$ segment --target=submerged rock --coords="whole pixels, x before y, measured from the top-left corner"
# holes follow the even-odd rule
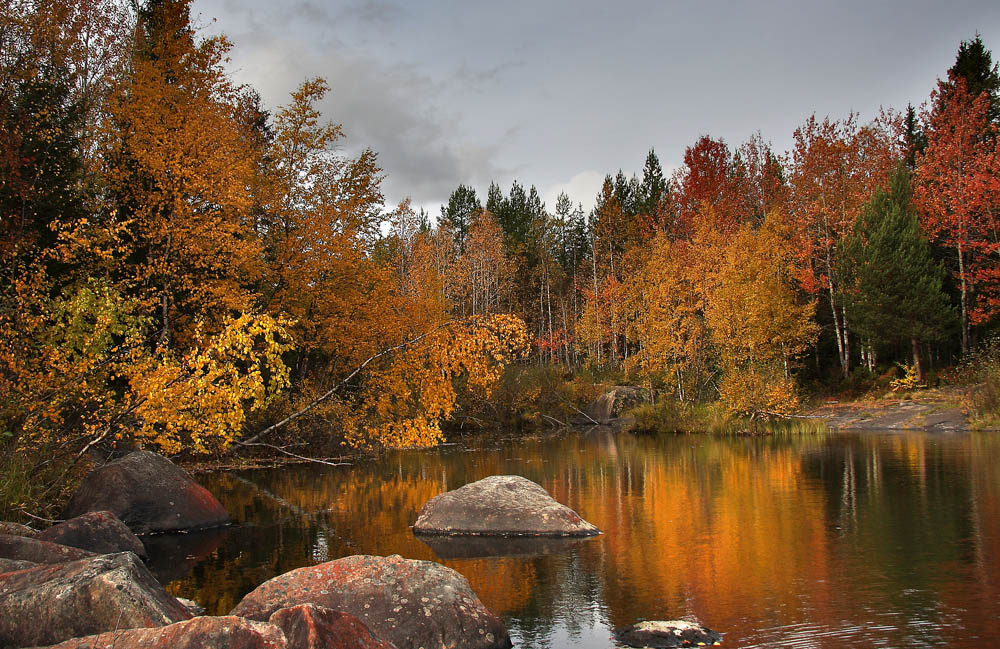
[[[0,535],[0,558],[32,562],[38,564],[53,564],[69,562],[93,556],[94,553],[82,549],[50,542],[36,538],[6,535]]]
[[[39,566],[19,571],[0,574],[0,646],[22,647],[48,645],[83,636],[130,628],[163,626],[191,618],[191,614],[158,584],[135,554],[125,553],[96,556],[67,563]]]
[[[600,530],[580,517],[576,512],[554,500],[541,486],[521,476],[504,475],[488,477],[432,498],[423,506],[413,527],[414,533],[458,535],[525,536],[591,536],[600,534]]]
[[[449,649],[456,646],[471,649],[507,649],[512,646],[507,632],[500,620],[489,612],[471,589],[467,580],[454,570],[433,562],[404,559],[397,555],[386,557],[358,555],[294,570],[269,580],[244,597],[230,614],[263,621],[282,608],[308,603],[353,615],[367,625],[376,636],[393,644],[399,649]]]
[[[188,473],[165,458],[151,451],[138,451],[91,471],[84,479],[63,513],[64,518],[73,518],[92,511],[109,511],[136,534],[208,528],[227,524],[229,520],[226,510],[212,494],[193,480]]]
[[[575,548],[595,537],[574,538],[535,536],[453,536],[437,534],[420,534],[416,537],[430,547],[438,558],[445,559],[458,559],[500,557],[513,557],[528,558],[565,553]]]
[[[695,647],[701,645],[713,645],[720,644],[722,640],[722,635],[696,622],[691,622],[683,620],[672,620],[670,621],[643,621],[615,631],[615,637],[618,641],[633,647],[648,647],[660,649],[669,649],[683,647]]]
[[[269,622],[283,630],[290,649],[395,649],[392,645],[374,635],[368,627],[355,616],[308,603],[281,609],[270,616]]]
[[[146,558],[146,551],[141,540],[123,523],[110,512],[106,511],[86,513],[51,527],[39,533],[36,538],[42,540],[82,549],[99,554],[104,554],[129,551],[134,553],[141,558]]]
[[[156,628],[140,628],[121,630],[67,640],[49,649],[277,649],[283,649],[288,646],[281,630],[273,625],[230,616],[201,617]]]

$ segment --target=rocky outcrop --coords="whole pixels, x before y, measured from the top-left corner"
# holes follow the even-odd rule
[[[230,616],[200,617],[157,628],[140,628],[121,630],[72,639],[56,645],[51,649],[284,649],[288,646],[281,630],[273,625]]]
[[[510,648],[511,643],[507,632],[498,618],[489,612],[471,589],[467,580],[455,571],[436,563],[404,559],[397,555],[386,557],[358,555],[294,570],[269,580],[243,598],[230,614],[265,621],[277,610],[299,604],[310,603],[351,614],[367,625],[376,636],[393,644],[399,649],[447,649],[453,647],[472,649]]]
[[[593,401],[586,409],[586,417],[582,418],[584,423],[595,423],[607,425],[622,417],[626,410],[639,404],[643,398],[643,389],[633,386],[615,386]]]
[[[38,532],[27,526],[14,522],[0,521],[0,535],[6,535],[30,537],[35,537]]]
[[[12,559],[0,558],[0,573],[16,571],[38,566],[39,564],[35,562]]]
[[[228,514],[216,498],[192,479],[188,473],[165,458],[149,451],[138,451],[98,468],[88,474],[63,513],[64,518],[73,518],[92,511],[110,511],[136,534],[200,529],[223,525],[229,522]]]
[[[125,525],[110,512],[102,511],[99,512],[89,512],[53,526],[39,533],[36,538],[41,540],[82,549],[99,554],[105,554],[129,551],[142,558],[146,558],[146,551],[141,540]]]
[[[34,538],[6,535],[0,535],[0,558],[32,562],[38,564],[54,564],[72,561],[94,556],[94,553],[81,549],[54,543]]]
[[[580,517],[577,513],[556,501],[540,485],[520,476],[506,475],[488,477],[431,499],[423,506],[413,527],[415,533],[430,534],[512,536],[590,536],[599,534],[600,530]]]
[[[722,635],[696,622],[681,620],[671,621],[643,621],[615,631],[615,639],[624,644],[634,647],[648,647],[660,649],[667,649],[720,644],[722,640]]]
[[[191,618],[191,614],[163,589],[150,574],[138,557],[130,552],[92,557],[55,565],[42,565],[24,570],[0,574],[0,647],[22,647],[48,645],[79,637],[130,628],[163,626]]]
[[[312,604],[303,604],[281,609],[270,616],[269,622],[283,630],[289,649],[394,649],[393,645],[375,636],[367,626],[354,616]]]

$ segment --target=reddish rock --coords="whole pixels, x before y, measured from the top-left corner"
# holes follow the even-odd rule
[[[30,537],[36,537],[37,532],[28,526],[14,522],[0,521],[0,534],[6,535]]]
[[[34,538],[6,535],[0,535],[0,558],[25,561],[41,564],[51,564],[68,562],[94,556],[94,553],[78,548],[63,545]]]
[[[99,554],[103,554],[130,551],[142,558],[146,558],[146,552],[142,542],[128,527],[108,511],[86,513],[51,527],[39,533],[36,538],[42,540],[83,549]]]
[[[155,580],[138,557],[130,552],[92,557],[62,564],[42,565],[24,570],[0,574],[0,646],[24,647],[57,643],[69,639],[121,629],[162,626],[192,618],[191,614],[163,589]]]
[[[273,625],[230,616],[202,617],[157,628],[141,628],[115,631],[73,639],[54,645],[53,649],[284,649],[287,645],[282,631]]]
[[[413,527],[414,533],[459,535],[524,536],[591,536],[600,534],[600,530],[580,517],[577,513],[553,499],[543,487],[523,477],[514,474],[488,477],[432,498],[422,508]]]
[[[243,598],[231,614],[265,621],[277,610],[299,604],[310,603],[351,614],[367,625],[376,636],[395,645],[399,649],[449,649],[456,646],[471,649],[505,649],[512,646],[507,632],[498,618],[489,612],[471,589],[467,580],[454,570],[433,562],[404,559],[397,555],[382,557],[359,555],[294,570],[269,580]]]
[[[73,518],[92,511],[109,511],[136,534],[209,528],[229,523],[229,517],[222,505],[212,494],[193,480],[188,473],[165,458],[151,451],[137,451],[94,470],[86,476],[63,513],[64,518]]]
[[[354,616],[311,604],[303,604],[292,607],[280,609],[270,616],[269,622],[282,629],[287,640],[289,649],[395,649],[392,645],[375,636],[367,626]]]

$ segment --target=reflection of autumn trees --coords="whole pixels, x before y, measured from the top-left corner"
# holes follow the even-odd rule
[[[998,596],[1000,549],[1000,470],[991,459],[1000,451],[1000,440],[986,434],[949,438],[913,434],[821,437],[720,438],[688,437],[654,438],[592,433],[517,444],[503,440],[481,440],[477,449],[450,447],[433,453],[400,452],[353,467],[301,467],[213,476],[207,486],[221,496],[240,527],[190,577],[173,583],[170,591],[191,596],[212,611],[224,612],[262,580],[297,567],[352,554],[392,554],[444,563],[464,574],[486,605],[509,621],[524,641],[542,645],[556,623],[570,630],[692,614],[730,632],[726,642],[777,642],[826,630],[839,639],[872,640],[878,624],[890,624],[877,638],[898,645],[911,641],[925,619],[941,627],[934,637],[947,640],[950,621],[959,615],[1000,634],[993,608]],[[409,530],[422,503],[439,493],[492,474],[515,473],[533,479],[605,532],[602,536],[578,544],[566,552],[541,556],[443,560]]]

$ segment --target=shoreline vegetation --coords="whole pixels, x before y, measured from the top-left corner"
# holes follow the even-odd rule
[[[54,519],[77,481],[93,464],[135,449],[151,449],[186,463],[321,458],[332,464],[388,449],[430,447],[463,430],[544,431],[570,427],[608,387],[627,386],[647,396],[633,404],[636,431],[740,434],[819,431],[818,419],[800,416],[830,397],[853,399],[864,393],[914,395],[919,386],[975,385],[947,411],[968,410],[976,428],[996,428],[1000,415],[1000,70],[980,37],[961,42],[954,62],[920,108],[886,109],[866,124],[857,115],[804,118],[789,152],[775,151],[759,132],[738,146],[704,135],[683,151],[683,164],[668,176],[651,148],[640,174],[609,173],[589,214],[565,193],[547,207],[535,186],[514,182],[508,192],[491,183],[484,197],[460,184],[437,215],[386,203],[377,152],[342,153],[345,128],[319,113],[330,86],[322,78],[305,79],[281,107],[266,107],[255,88],[235,84],[226,63],[230,40],[201,33],[191,20],[191,0],[66,3],[15,0],[0,10],[0,435],[0,520]]]

